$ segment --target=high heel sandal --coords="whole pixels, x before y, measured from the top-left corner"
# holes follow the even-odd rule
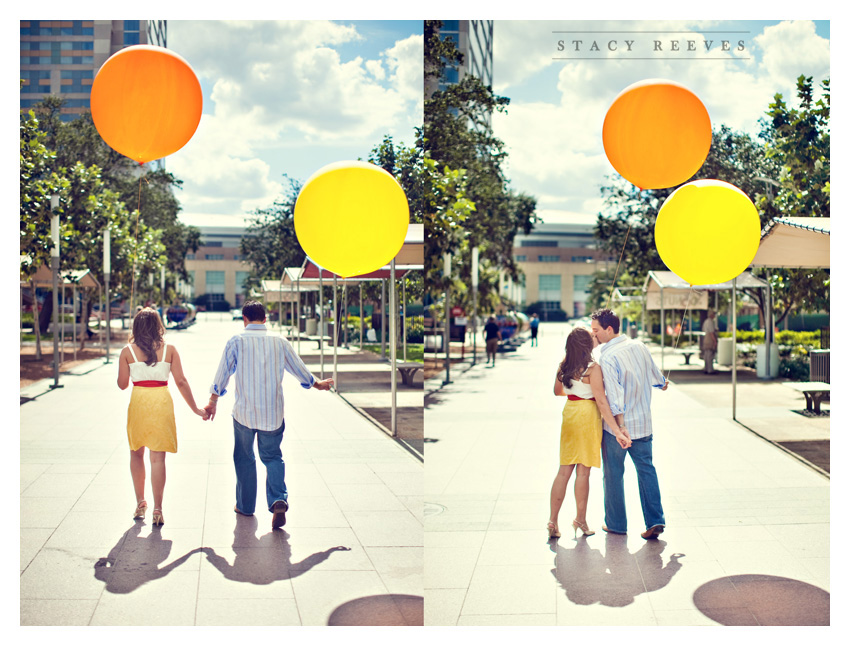
[[[582,531],[584,536],[594,535],[595,531],[589,529],[586,522],[579,523],[577,519],[572,521],[572,525],[574,529],[574,539],[579,528]]]
[[[164,523],[163,517],[161,509],[154,508],[152,516],[152,521],[153,525],[163,525]]]
[[[134,513],[133,519],[144,519],[146,510],[147,508],[147,504],[145,500],[138,501],[137,507]]]
[[[556,524],[550,521],[547,525],[548,535],[549,533],[549,539],[556,538],[560,538],[561,535],[557,528]]]

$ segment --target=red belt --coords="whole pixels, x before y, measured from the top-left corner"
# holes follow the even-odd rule
[[[583,398],[575,395],[569,394],[568,395],[568,399],[572,401],[595,401],[595,398],[591,397],[592,398]]]
[[[167,386],[168,382],[167,381],[147,380],[139,381],[133,383],[134,386],[149,387],[163,387]]]

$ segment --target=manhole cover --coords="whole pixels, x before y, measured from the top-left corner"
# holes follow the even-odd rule
[[[425,517],[434,516],[442,513],[447,509],[440,504],[427,502],[424,505],[424,513]]]

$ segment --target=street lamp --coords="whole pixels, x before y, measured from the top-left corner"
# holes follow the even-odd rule
[[[103,239],[103,265],[105,289],[106,329],[106,359],[105,363],[109,363],[109,357],[111,305],[109,290],[111,266],[111,242],[109,224],[104,228]]]
[[[58,295],[60,252],[59,216],[58,212],[59,204],[59,196],[54,194],[50,196],[51,210],[51,236],[53,245],[50,252],[51,260],[53,291],[53,366],[54,383],[50,388],[60,388],[59,381],[59,353],[58,342],[59,338]]]
[[[472,248],[471,253],[471,279],[473,295],[472,331],[473,335],[473,355],[472,364],[476,365],[476,343],[477,317],[478,313],[477,306],[477,301],[479,265],[479,249],[477,246]]]
[[[445,333],[444,340],[446,352],[446,377],[443,383],[445,385],[452,383],[450,379],[450,296],[451,258],[450,253],[444,253],[444,270],[443,274],[446,281],[445,308]]]

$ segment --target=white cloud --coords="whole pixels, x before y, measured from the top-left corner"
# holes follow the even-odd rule
[[[201,21],[186,23],[169,21],[169,44],[192,65],[209,94],[200,128],[187,146],[168,160],[169,169],[186,182],[179,196],[185,212],[239,212],[270,205],[281,191],[280,172],[301,174],[290,166],[272,169],[288,159],[298,162],[319,148],[368,151],[387,133],[409,142],[413,127],[421,123],[422,63],[422,35],[402,38],[383,52],[373,51],[368,54],[355,27],[326,21]],[[337,47],[351,48],[365,53],[344,59]]]
[[[787,103],[789,96],[795,96],[796,78],[802,74],[813,77],[816,85],[830,74],[830,44],[828,40],[817,35],[813,21],[784,21],[775,26],[767,27],[762,34],[753,39],[763,53],[761,67],[772,84],[782,91]]]
[[[602,207],[599,187],[614,170],[605,157],[601,139],[603,119],[615,96],[631,84],[649,78],[665,78],[681,83],[695,92],[705,104],[714,126],[722,124],[755,135],[775,93],[782,92],[789,103],[794,103],[796,77],[802,73],[820,80],[829,75],[829,41],[816,35],[813,22],[801,21],[766,27],[762,33],[746,36],[743,51],[736,51],[737,36],[716,34],[730,24],[717,22],[683,23],[653,21],[649,23],[553,23],[547,22],[497,23],[495,75],[512,101],[507,115],[494,116],[495,132],[509,148],[508,174],[514,187],[538,197],[538,208],[595,213]],[[600,31],[634,29],[635,55],[633,59],[607,51],[607,40],[598,40],[600,60],[551,61],[558,37],[551,32],[560,29]],[[712,42],[710,55],[701,60],[670,59],[669,53],[653,53],[655,35],[640,35],[639,29],[682,31],[675,35],[683,51],[691,39],[699,49],[704,40]],[[718,40],[725,38],[731,41],[730,51],[721,51]],[[618,40],[617,48],[624,48],[623,33],[604,37]],[[584,39],[585,56],[594,36],[572,35]],[[647,51],[638,53],[642,45]]]

